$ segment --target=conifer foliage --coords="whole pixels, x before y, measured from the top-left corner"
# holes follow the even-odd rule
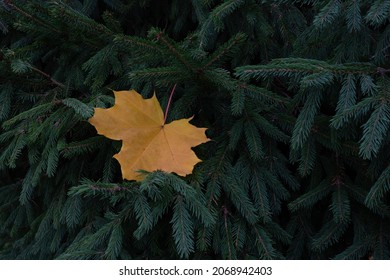
[[[193,0],[189,1],[125,0],[0,0],[0,259],[366,259],[390,259],[390,163],[390,60],[390,0],[338,0],[321,1]],[[170,107],[167,122],[192,117],[192,125],[208,128],[205,135],[211,140],[192,149],[201,160],[187,176],[160,171],[145,172],[143,181],[123,180],[119,164],[113,157],[122,148],[122,142],[102,137],[88,121],[94,113],[94,108],[111,108],[114,104],[113,90],[136,90],[149,99],[155,92],[162,107],[166,109],[173,86],[177,85]]]

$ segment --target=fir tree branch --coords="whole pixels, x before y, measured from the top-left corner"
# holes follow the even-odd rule
[[[267,99],[271,100],[274,102],[287,104],[291,98],[290,96],[286,95],[285,94],[285,98],[279,96],[273,92],[268,90],[267,89],[258,87],[244,83],[238,83],[237,87],[240,89],[243,89],[249,92],[252,92],[260,96],[266,100]]]
[[[155,35],[155,39],[158,41],[162,42],[171,52],[183,65],[193,73],[197,72],[195,68],[187,61],[184,55],[180,53],[176,47],[170,41],[165,35],[162,31],[161,31],[156,34]]]
[[[238,228],[237,229],[236,236],[234,244],[236,249],[237,250],[239,246],[239,238],[242,225],[240,224]]]
[[[50,75],[35,67],[30,64],[29,67],[32,70],[45,77],[49,80],[54,84],[62,88],[65,88],[65,85],[62,83],[56,80],[50,76]]]
[[[377,73],[381,74],[383,76],[388,73],[390,73],[390,69],[386,69],[381,67],[377,67]]]
[[[262,248],[264,251],[265,256],[268,257],[265,259],[271,259],[271,253],[268,249],[267,243],[263,238],[260,233],[257,227],[256,226],[252,228],[255,232],[256,234],[256,239],[260,244]]]
[[[60,30],[57,29],[49,25],[25,11],[21,8],[17,6],[10,0],[6,1],[5,4],[9,6],[19,13],[20,14],[32,20],[40,25],[50,29],[55,32],[57,33],[61,33]]]
[[[221,47],[221,49],[216,51],[215,52],[209,60],[201,69],[202,72],[216,62],[220,60],[220,59],[228,54],[240,43],[246,38],[245,34],[241,33],[239,33],[231,40]]]
[[[214,170],[209,173],[211,175],[211,179],[213,182],[217,182],[219,177],[223,171],[223,163],[225,162],[226,158],[228,155],[229,146],[227,145],[225,145],[222,154],[220,155],[220,159],[218,159],[218,161],[217,165],[214,165]],[[207,204],[207,208],[211,210],[212,202],[215,202],[213,195],[212,197],[211,195]]]
[[[366,238],[367,240],[362,241],[355,243],[349,247],[344,251],[335,256],[335,260],[343,260],[356,259],[356,256],[361,256],[367,254],[368,248],[367,243],[371,242],[370,241],[369,238]]]
[[[109,29],[103,25],[95,22],[91,19],[85,16],[74,10],[70,7],[60,2],[55,1],[52,3],[60,7],[61,9],[59,14],[63,17],[67,17],[76,21],[77,21],[77,24],[81,24],[86,27],[87,27],[87,30],[94,30],[99,34],[104,34],[112,36],[113,32]],[[69,12],[72,11],[73,13]]]
[[[228,227],[227,216],[228,218],[229,213],[228,209],[224,206],[222,209],[223,213],[224,221],[225,232],[227,241],[228,253],[228,259],[232,260],[232,251],[230,241],[230,231]]]
[[[148,68],[140,70],[135,70],[130,72],[129,74],[129,78],[142,80],[143,81],[150,81],[151,79],[159,81],[165,78],[167,79],[171,79],[175,78],[177,80],[182,78],[181,75],[183,73],[182,69],[177,69],[177,67],[159,67],[157,68]]]
[[[290,77],[303,76],[316,73],[323,73],[321,74],[331,73],[337,75],[344,75],[348,74],[359,75],[371,75],[377,73],[377,67],[370,63],[356,63],[334,64],[330,64],[324,61],[310,59],[296,58],[287,58],[285,59],[278,59],[272,60],[268,65],[253,65],[237,67],[236,70],[236,75],[241,78],[262,78],[280,76]]]
[[[241,72],[241,76],[248,75],[252,75],[252,76],[257,74],[264,73],[264,75],[271,74],[280,74],[284,76],[292,73],[303,74],[323,73],[328,72],[332,72],[336,74],[343,74],[341,75],[350,74],[360,75],[367,74],[373,74],[375,73],[372,69],[362,70],[335,69],[305,69],[287,68],[271,67],[267,68],[255,67],[242,67],[242,69],[247,68]]]
[[[114,38],[114,42],[118,43],[121,42],[127,43],[133,46],[137,46],[139,48],[143,50],[147,49],[155,51],[160,53],[162,52],[160,48],[154,44],[142,38],[134,37],[136,36],[119,35],[115,35]]]

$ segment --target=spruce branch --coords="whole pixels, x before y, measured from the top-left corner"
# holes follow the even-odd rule
[[[35,17],[29,13],[25,11],[21,8],[17,6],[10,0],[9,0],[4,3],[16,11],[20,14],[28,18],[42,26],[43,26],[57,33],[61,33],[61,31],[52,26],[51,26],[47,24],[41,20]]]
[[[84,26],[88,30],[93,30],[97,32],[99,34],[113,35],[113,32],[102,24],[99,24],[93,20],[83,15],[77,11],[72,9],[72,8],[65,4],[60,2],[55,1],[51,4],[58,6],[56,7],[60,7],[59,13],[58,14],[63,18],[67,17],[68,19],[76,21],[77,23],[76,27],[80,25]]]
[[[228,222],[229,211],[224,205],[222,208],[223,213],[224,223],[226,238],[228,250],[228,259],[232,260],[232,250],[230,240],[230,234],[231,230],[229,229]]]
[[[370,63],[356,63],[334,64],[330,64],[324,61],[311,59],[295,58],[287,58],[283,59],[275,59],[271,61],[271,63],[264,65],[255,65],[243,66],[236,68],[236,76],[246,79],[251,78],[257,78],[255,79],[278,76],[291,77],[300,77],[316,73],[326,74],[343,75],[351,74],[356,75],[371,75],[377,73],[377,67]]]
[[[381,74],[381,76],[383,76],[388,73],[390,73],[390,69],[386,69],[381,67],[377,67],[377,73]]]
[[[115,35],[113,39],[115,43],[126,43],[132,46],[135,46],[140,49],[144,51],[145,51],[145,49],[153,51],[160,53],[162,52],[161,48],[160,48],[155,44],[145,39],[133,36],[123,35]]]
[[[65,88],[65,85],[62,83],[58,81],[53,78],[48,74],[41,70],[35,67],[30,64],[29,67],[30,69],[39,74],[43,76],[49,80],[54,84],[58,86],[58,87]]]
[[[287,104],[291,98],[291,97],[287,95],[286,94],[284,98],[275,94],[275,93],[264,88],[258,87],[244,83],[240,82],[237,86],[238,89],[242,89],[253,94],[250,95],[255,98],[255,94],[257,98],[271,101],[271,103],[275,102],[281,104]]]
[[[201,70],[202,72],[218,61],[219,61],[224,57],[228,56],[230,52],[231,53],[234,52],[237,46],[238,45],[243,42],[246,37],[246,35],[242,33],[239,33],[236,35],[225,44],[223,45],[218,49],[217,49],[206,63],[206,64],[202,66]]]
[[[256,235],[256,243],[258,243],[263,251],[265,256],[265,259],[272,259],[272,251],[271,253],[268,247],[271,245],[267,242],[267,240],[266,239],[265,241],[261,233],[263,233],[263,230],[257,228],[257,226],[254,226],[253,229]]]
[[[302,74],[304,75],[316,73],[321,73],[332,72],[336,74],[343,74],[341,75],[350,74],[360,75],[367,74],[371,74],[376,73],[372,69],[362,70],[350,70],[346,68],[335,68],[331,69],[331,68],[327,69],[323,68],[324,69],[316,68],[318,69],[308,68],[295,68],[291,67],[291,68],[286,67],[282,68],[276,67],[253,67],[247,66],[249,67],[241,67],[242,70],[239,75],[242,76],[267,76],[276,75],[287,76],[290,74]]]
[[[99,194],[109,197],[116,194],[121,193],[132,193],[137,189],[133,188],[134,184],[130,183],[125,184],[107,183],[96,182],[86,179],[81,179],[81,185],[75,186],[68,191],[68,195],[75,196],[75,195],[92,196]]]
[[[197,69],[195,69],[183,54],[178,49],[173,43],[170,39],[165,36],[164,32],[156,30],[152,30],[152,33],[157,41],[162,42],[175,57],[188,69],[193,73],[197,72]]]
[[[208,175],[211,177],[210,179],[212,183],[218,185],[219,183],[220,176],[222,176],[224,167],[224,162],[225,164],[228,159],[229,155],[228,153],[229,149],[229,145],[223,145],[224,148],[218,156],[219,157],[214,159],[218,161],[212,166],[214,170],[208,171]],[[211,194],[207,203],[207,207],[208,209],[212,209],[212,203],[217,204],[217,203],[214,196],[212,195]]]

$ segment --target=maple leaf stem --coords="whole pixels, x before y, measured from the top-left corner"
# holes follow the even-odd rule
[[[164,118],[164,124],[163,124],[164,126],[166,122],[169,109],[172,99],[174,93],[176,88],[177,84],[175,83],[171,92],[170,95],[167,106],[165,111]]]

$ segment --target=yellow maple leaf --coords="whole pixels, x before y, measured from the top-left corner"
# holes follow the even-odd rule
[[[190,148],[196,146],[209,140],[205,134],[206,128],[199,128],[189,123],[192,118],[177,120],[165,125],[164,115],[160,105],[155,95],[149,99],[143,99],[141,95],[134,90],[129,91],[114,91],[115,99],[115,103],[113,107],[107,109],[95,108],[94,115],[88,120],[96,129],[98,133],[115,140],[123,140],[120,152],[114,156],[120,163],[123,178],[130,180],[139,180],[143,179],[138,170],[144,170],[149,171],[162,170],[168,172],[174,172],[182,176],[192,173],[193,168],[195,164],[201,161]]]

